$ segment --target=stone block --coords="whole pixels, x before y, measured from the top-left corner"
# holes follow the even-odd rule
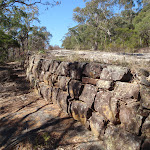
[[[140,92],[140,88],[138,84],[136,83],[132,83],[120,82],[116,82],[115,88],[114,89],[115,97],[119,99],[128,99],[133,98],[138,99],[139,93]]]
[[[76,80],[80,80],[82,76],[83,67],[85,63],[81,63],[75,62],[74,63],[70,63],[69,66],[69,75],[72,79]]]
[[[44,59],[42,65],[42,70],[45,72],[49,71],[49,68],[52,62],[52,60],[50,59]]]
[[[97,79],[100,78],[100,75],[102,71],[103,67],[101,64],[97,63],[89,63],[87,64],[86,64],[83,71],[83,75],[86,77],[93,78]]]
[[[65,92],[61,90],[59,90],[58,93],[57,97],[57,101],[60,107],[61,108],[66,112],[68,112],[68,92]]]
[[[142,135],[148,138],[150,138],[150,114],[145,120],[142,126]]]
[[[99,79],[96,84],[97,87],[101,89],[104,89],[109,90],[113,89],[114,83],[112,81],[108,81]]]
[[[51,76],[50,72],[45,72],[43,78],[44,83],[48,85],[49,83],[49,79]]]
[[[110,91],[99,91],[96,96],[94,104],[94,109],[104,116],[111,122],[115,124],[119,123],[118,112],[119,114],[119,103],[117,99],[113,98],[113,93]]]
[[[68,84],[70,80],[70,77],[60,76],[58,76],[58,80],[57,84],[60,89],[64,91],[67,91],[68,89]]]
[[[60,62],[55,60],[52,60],[52,61],[49,68],[49,72],[52,74],[56,73],[57,75],[57,70],[59,66]],[[58,75],[60,75],[59,72]]]
[[[97,87],[89,84],[86,84],[84,87],[82,92],[79,98],[81,100],[85,102],[88,106],[88,107],[92,108],[91,107],[94,101],[97,91]]]
[[[51,101],[52,92],[52,88],[44,83],[41,83],[39,84],[40,88],[40,92],[43,98],[48,101]]]
[[[79,81],[75,80],[71,80],[69,83],[69,94],[71,98],[79,99],[79,97],[82,91],[83,87],[82,83]]]
[[[52,90],[52,101],[54,104],[58,104],[57,98],[59,89],[58,87],[53,87]]]
[[[130,105],[127,105],[123,103],[120,105],[120,109],[119,116],[122,128],[127,131],[131,133],[136,134],[138,135],[139,133],[142,122],[142,118],[143,118],[138,112],[140,107],[140,103],[136,102],[132,102],[134,103],[130,103]]]
[[[56,84],[58,80],[58,76],[54,74],[51,74],[51,75],[48,81],[48,83],[51,87],[52,86],[54,85],[59,86],[57,85]]]
[[[42,65],[43,59],[39,57],[39,59],[37,58],[36,60],[35,58],[36,62],[35,61],[32,69],[32,72],[34,76],[36,79],[40,77],[39,76],[42,70]]]
[[[150,88],[145,86],[140,85],[140,90],[141,102],[142,106],[147,109],[150,109]]]
[[[104,145],[105,145],[107,150],[140,150],[141,143],[142,139],[139,137],[133,134],[119,128],[113,125],[108,125],[105,131],[104,140]]]
[[[79,101],[72,101],[71,107],[71,111],[72,117],[76,120],[80,121],[83,125],[86,125],[87,119],[89,119],[92,113],[88,106],[87,107],[86,103]]]
[[[86,77],[82,77],[82,83],[85,84],[89,84],[96,85],[98,80],[99,79],[95,79]]]
[[[132,76],[132,74],[131,74],[129,69],[125,67],[120,66],[116,66],[110,65],[111,66],[107,66],[107,68],[104,68],[101,73],[100,79],[107,80],[120,81],[127,82],[131,80]]]
[[[69,76],[69,62],[61,62],[56,71],[56,74],[60,76]]]
[[[92,112],[92,115],[90,119],[89,118],[90,122],[90,126],[91,130],[94,134],[96,136],[100,138],[101,139],[103,139],[104,134],[107,123],[107,122],[104,116],[100,114],[97,112]]]
[[[41,71],[40,75],[39,76],[39,80],[40,82],[44,82],[44,71]]]

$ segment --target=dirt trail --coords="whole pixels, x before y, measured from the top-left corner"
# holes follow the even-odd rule
[[[20,68],[16,68],[17,64],[15,63],[11,63],[4,66],[0,66],[0,74],[4,70],[10,70],[10,77],[6,78],[6,81],[1,81],[0,84],[0,149],[3,150],[15,149],[18,150],[33,150],[31,149],[40,150],[55,150],[53,149],[62,150],[102,150],[102,142],[92,135],[92,133],[84,127],[78,122],[72,119],[57,106],[49,103],[40,97],[41,96],[36,95],[30,87],[29,82],[25,78],[25,72]]]

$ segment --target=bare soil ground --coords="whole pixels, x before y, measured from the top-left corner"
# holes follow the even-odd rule
[[[78,122],[72,119],[57,106],[46,101],[39,96],[34,93],[25,77],[25,71],[18,67],[18,63],[8,63],[10,64],[0,65],[0,77],[2,78],[0,81],[0,150],[33,150],[31,149],[39,150],[56,150],[54,149],[61,150],[102,150],[102,141],[100,141],[95,137],[93,136],[91,132],[84,127]],[[2,72],[5,72],[5,74],[1,75]]]

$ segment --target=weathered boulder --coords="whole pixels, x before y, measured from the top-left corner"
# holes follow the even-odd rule
[[[32,70],[32,72],[35,78],[39,78],[39,76],[42,70],[42,66],[43,58],[41,56],[37,56],[36,58],[35,56],[34,64]]]
[[[140,150],[141,142],[142,141],[141,138],[124,130],[121,129],[113,125],[108,125],[105,131],[104,139],[104,143],[106,147],[106,150]]]
[[[60,76],[58,76],[58,80],[57,84],[60,89],[64,91],[67,91],[68,89],[68,84],[70,80],[70,77]]]
[[[68,112],[68,95],[69,97],[68,92],[65,92],[61,90],[59,90],[58,93],[57,97],[57,101],[60,107],[61,108],[66,112]]]
[[[97,112],[92,112],[92,115],[89,120],[90,120],[90,126],[91,130],[94,134],[96,136],[100,138],[100,139],[104,139],[103,138],[107,124],[107,121],[105,117]]]
[[[69,66],[69,75],[72,79],[79,80],[81,79],[82,75],[83,67],[85,64],[86,63],[82,63],[74,62],[75,63],[70,63]]]
[[[114,83],[111,81],[103,80],[99,79],[96,84],[97,87],[101,89],[104,89],[109,90],[113,89]]]
[[[144,118],[137,112],[139,112],[140,104],[139,102],[132,102],[132,103],[125,105],[127,104],[123,103],[120,106],[120,111],[119,116],[121,124],[121,125],[125,130],[138,135],[139,133],[142,122],[142,118]]]
[[[150,138],[150,114],[146,119],[142,126],[142,135],[147,137]]]
[[[146,87],[147,86],[142,86],[141,84],[140,89],[141,103],[144,108],[150,109],[150,88]]]
[[[110,91],[101,91],[97,93],[94,104],[94,109],[104,116],[111,122],[115,124],[118,123],[119,120],[118,119],[119,108],[117,107],[119,107],[118,100],[114,98],[111,97],[113,97],[113,93]]]
[[[53,60],[49,59],[44,59],[42,65],[42,70],[45,72],[49,71],[50,65],[52,64]]]
[[[56,71],[56,74],[60,76],[69,76],[69,64],[71,63],[67,62],[61,62]]]
[[[59,66],[60,62],[55,60],[52,60],[49,68],[49,72],[52,74],[57,73],[55,74],[62,75],[58,73],[57,70]]]
[[[58,104],[58,101],[57,100],[59,88],[57,87],[53,87],[52,90],[52,101],[54,104]]]
[[[90,118],[92,112],[91,111],[87,105],[86,103],[79,101],[72,101],[71,107],[71,111],[72,117],[76,120],[80,121],[83,125],[86,125],[87,119]]]
[[[34,63],[35,56],[34,55],[30,57],[29,60],[28,64],[29,64],[27,68],[26,75],[27,75],[27,79],[28,79],[28,75],[32,72],[32,70]]]
[[[76,80],[71,80],[69,83],[69,93],[70,97],[77,99],[79,99],[79,97],[82,91],[83,87],[83,86],[80,81]]]
[[[52,87],[49,86],[44,83],[41,83],[39,84],[40,88],[40,92],[43,98],[48,101],[51,101],[52,91]]]
[[[30,81],[30,86],[33,87],[35,86],[35,77],[33,76],[34,75],[30,73],[28,76],[28,80]]]
[[[50,72],[45,72],[43,78],[44,83],[48,85],[49,83],[49,79],[51,76]]]
[[[86,77],[93,78],[97,79],[100,78],[100,77],[103,67],[101,64],[97,63],[90,63],[86,64],[83,71],[83,75]]]
[[[90,109],[94,101],[97,91],[97,87],[89,84],[86,84],[83,89],[82,93],[79,98],[80,100],[84,101],[87,105],[87,107],[88,105]]]
[[[120,82],[116,82],[115,88],[114,89],[115,97],[119,99],[128,99],[133,98],[138,99],[139,93],[140,92],[140,88],[138,84],[136,83],[132,83]]]
[[[40,75],[39,76],[39,80],[40,82],[44,82],[44,71],[41,71]]]
[[[129,69],[125,67],[119,66],[115,66],[111,65],[113,66],[107,66],[107,68],[104,68],[101,73],[100,79],[107,80],[120,81],[127,82],[131,80],[132,76],[132,74],[131,74]]]

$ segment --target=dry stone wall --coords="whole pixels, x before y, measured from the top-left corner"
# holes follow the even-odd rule
[[[43,98],[51,103],[55,103],[72,117],[76,120],[80,121],[84,125],[94,133],[101,140],[103,140],[106,150],[148,150],[150,146],[150,114],[149,116],[150,108],[150,84],[148,80],[149,76],[149,72],[145,70],[140,69],[138,73],[132,75],[132,71],[128,68],[120,66],[109,65],[97,63],[73,62],[64,62],[58,61],[49,57],[45,57],[38,55],[34,55],[29,58],[27,70],[27,77],[31,84],[34,88],[37,93],[40,94]]]

